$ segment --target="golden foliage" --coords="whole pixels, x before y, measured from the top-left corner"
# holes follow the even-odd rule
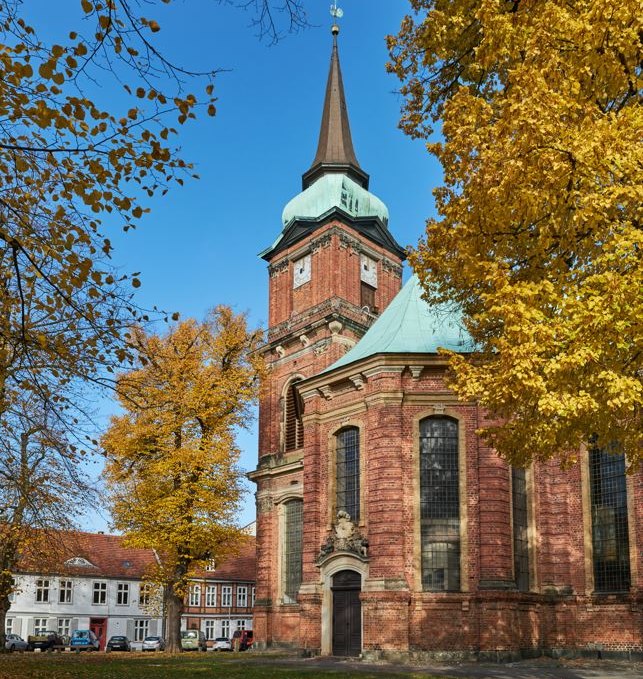
[[[632,467],[639,464],[642,454],[643,247],[641,220],[643,149],[643,115],[640,104],[642,15],[638,1],[586,0],[576,2],[520,0],[411,0],[415,16],[405,18],[398,36],[388,38],[393,62],[388,66],[403,82],[404,105],[401,127],[411,136],[426,137],[441,119],[443,139],[428,145],[444,166],[444,185],[434,191],[440,218],[428,221],[426,235],[410,259],[431,300],[456,300],[464,310],[467,327],[480,350],[474,360],[452,355],[453,385],[463,398],[476,398],[502,421],[483,431],[506,459],[517,464],[557,456],[564,462],[574,462],[580,446],[595,434],[600,442],[619,441]]]
[[[246,425],[250,417],[249,407],[257,395],[263,365],[257,351],[262,333],[248,331],[244,315],[234,315],[228,307],[217,307],[205,322],[185,321],[170,330],[166,336],[147,335],[141,328],[134,329],[131,338],[142,366],[118,378],[118,391],[124,414],[114,418],[102,440],[107,460],[105,474],[116,528],[124,533],[130,546],[152,548],[159,554],[160,562],[155,579],[168,587],[175,604],[185,593],[189,569],[212,558],[220,559],[236,547],[243,538],[235,519],[241,492],[235,430]],[[178,617],[170,625],[178,625]]]

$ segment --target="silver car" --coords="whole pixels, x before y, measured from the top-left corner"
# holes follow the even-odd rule
[[[161,651],[165,650],[165,643],[161,636],[148,636],[143,640],[142,647],[141,651]]]
[[[29,646],[28,642],[22,639],[22,637],[16,634],[7,634],[6,637],[5,649],[10,652],[17,651],[24,651],[29,650]]]

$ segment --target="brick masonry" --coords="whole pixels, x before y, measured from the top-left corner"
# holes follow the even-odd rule
[[[354,559],[354,568],[362,573],[362,651],[367,655],[422,652],[497,657],[583,651],[600,648],[605,652],[643,652],[643,473],[628,477],[632,586],[627,594],[594,594],[591,569],[588,505],[582,498],[588,491],[582,467],[586,460],[563,472],[555,463],[534,464],[530,494],[532,535],[530,592],[519,592],[514,588],[510,468],[475,435],[485,415],[476,404],[459,402],[445,385],[443,360],[432,355],[381,355],[320,375],[360,338],[374,319],[359,304],[359,252],[365,250],[378,261],[377,308],[384,309],[401,287],[400,259],[336,218],[270,260],[270,329],[264,353],[272,371],[260,404],[259,466],[252,476],[257,485],[257,598],[254,624],[256,645],[301,648],[311,652],[330,653],[332,597],[325,565],[319,567],[318,554],[333,525],[332,444],[335,431],[348,424],[360,427],[362,508],[359,530],[368,538],[368,559]],[[419,576],[419,542],[417,429],[420,417],[442,413],[458,419],[461,457],[461,592],[447,593],[423,592]],[[280,576],[281,525],[280,506],[293,496],[304,500],[303,582],[296,604],[282,602]],[[282,430],[285,388],[293,377],[304,378],[299,391],[304,407],[304,446],[297,451],[284,452]],[[293,262],[305,252],[311,253],[311,281],[293,289]]]

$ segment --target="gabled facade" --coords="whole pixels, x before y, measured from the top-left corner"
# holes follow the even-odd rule
[[[334,42],[317,154],[303,181],[303,190],[284,209],[282,233],[262,255],[268,261],[270,303],[268,341],[263,351],[272,371],[260,408],[259,463],[249,477],[257,484],[257,597],[255,609],[255,646],[290,646],[314,653],[369,657],[440,653],[463,657],[507,658],[546,653],[643,653],[643,475],[626,476],[623,458],[595,450],[582,451],[578,465],[562,472],[556,463],[536,464],[525,470],[510,467],[475,434],[488,417],[476,403],[460,402],[446,384],[446,364],[438,348],[469,352],[472,345],[451,310],[428,307],[414,277],[401,289],[403,253],[389,231],[387,207],[368,191],[368,177],[357,162],[350,135],[334,28]]]

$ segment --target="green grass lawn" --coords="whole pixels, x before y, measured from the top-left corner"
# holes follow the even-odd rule
[[[79,654],[59,653],[0,654],[0,679],[241,679],[305,679],[357,677],[361,679],[400,679],[404,678],[431,679],[428,675],[420,673],[406,674],[384,671],[366,666],[358,671],[340,668],[323,669],[301,662],[294,663],[285,658],[276,656],[186,653],[175,656],[160,654],[83,653]]]

